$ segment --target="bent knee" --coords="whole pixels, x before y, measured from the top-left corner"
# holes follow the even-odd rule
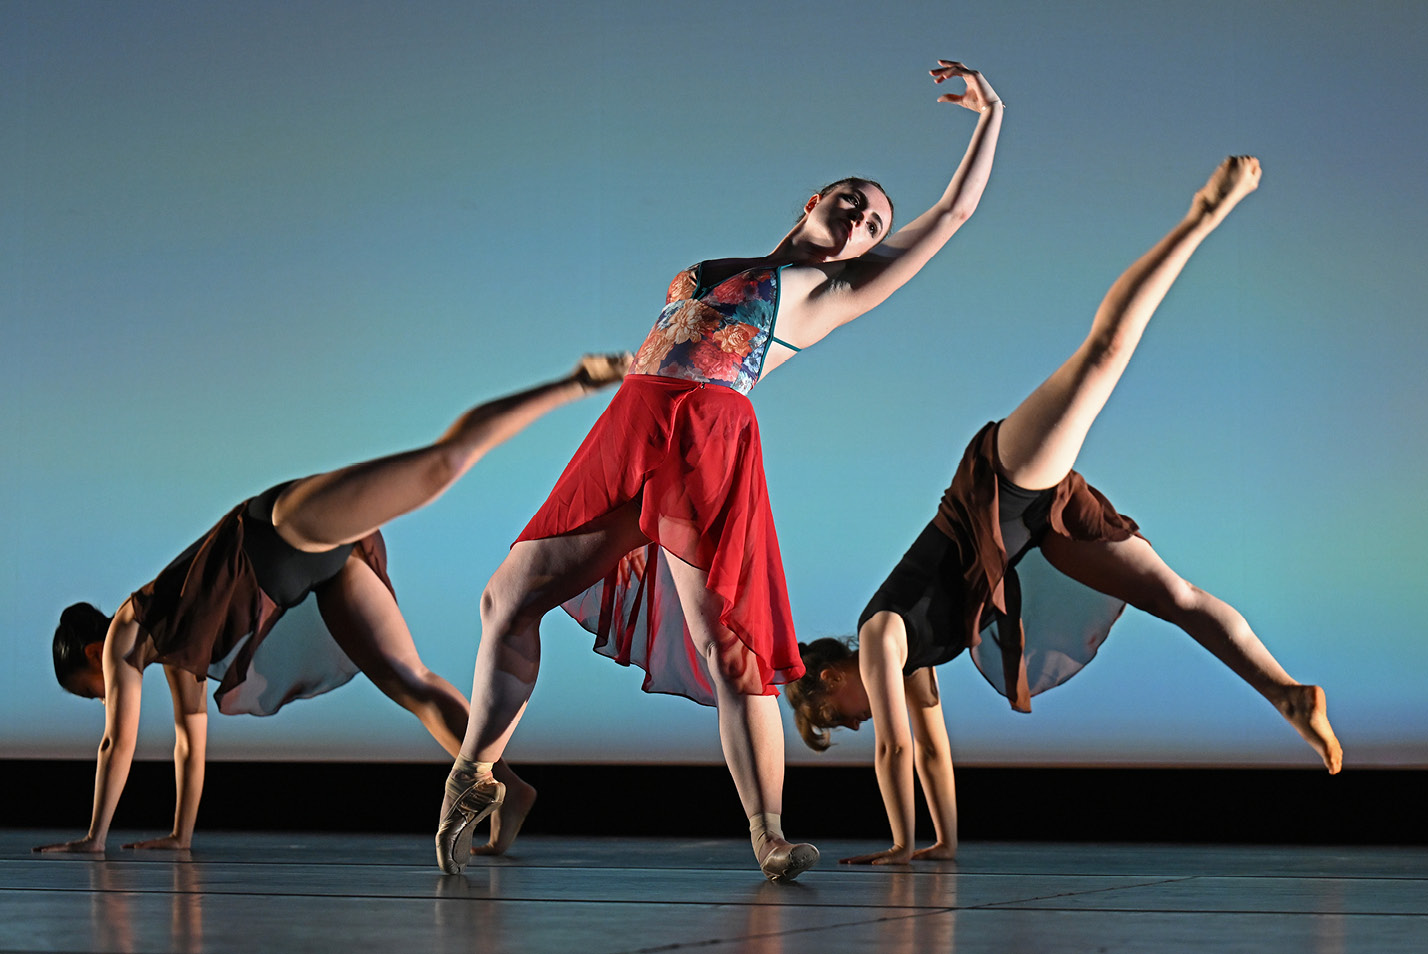
[[[1127,361],[1138,345],[1140,334],[1127,329],[1118,323],[1110,327],[1100,328],[1083,343],[1087,360],[1095,364],[1122,364]]]
[[[442,493],[460,478],[470,466],[470,453],[453,441],[444,438],[431,445],[427,452],[423,476],[428,492],[434,496]]]
[[[499,570],[482,592],[480,607],[483,632],[507,630],[537,624],[549,607],[542,605],[535,594],[528,588],[513,584],[508,580],[502,579]]]
[[[305,553],[324,552],[334,548],[334,544],[320,538],[313,528],[308,527],[301,511],[296,509],[282,510],[275,506],[269,520],[274,531],[283,542],[294,549]]]
[[[423,668],[415,669],[402,665],[390,663],[386,666],[370,667],[364,671],[373,684],[387,696],[406,708],[426,702],[431,694],[427,677],[434,675]]]

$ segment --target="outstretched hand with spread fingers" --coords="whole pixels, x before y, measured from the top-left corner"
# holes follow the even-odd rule
[[[953,77],[964,78],[967,88],[965,93],[945,93],[939,96],[937,101],[957,104],[979,113],[1002,103],[1000,98],[980,72],[974,70],[959,62],[940,59],[938,67],[929,71],[936,83],[940,84]]]

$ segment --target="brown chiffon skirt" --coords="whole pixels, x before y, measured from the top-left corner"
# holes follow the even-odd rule
[[[262,590],[243,542],[253,520],[246,499],[161,571],[155,579],[129,596],[135,618],[152,640],[157,652],[156,661],[220,682],[214,693],[220,712],[270,715],[292,699],[313,697],[347,683],[358,670],[333,639],[310,600],[291,606],[278,605]],[[386,569],[386,548],[379,532],[374,532],[351,547],[393,593]]]
[[[997,422],[984,426],[970,442],[934,518],[864,610],[859,625],[880,610],[897,612],[907,624],[909,648],[908,672],[950,660],[966,649],[985,678],[1018,711],[1031,712],[1030,698],[1069,679],[1094,657],[1126,605],[1123,601],[1080,584],[1049,566],[1036,546],[1049,534],[1076,541],[1121,541],[1139,535],[1136,522],[1121,514],[1074,470],[1051,490],[1047,523],[1032,539],[1033,546],[1012,566],[1002,538],[995,447]]]

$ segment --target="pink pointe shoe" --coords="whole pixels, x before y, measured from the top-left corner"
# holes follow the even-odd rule
[[[447,874],[460,874],[470,858],[472,835],[477,824],[502,804],[505,794],[505,785],[489,775],[478,779],[467,773],[454,771],[447,777],[446,790],[451,803],[441,820],[435,840],[438,865]]]
[[[768,879],[774,883],[791,883],[801,874],[816,864],[820,856],[818,849],[810,844],[794,844],[773,848],[760,862],[760,868]]]

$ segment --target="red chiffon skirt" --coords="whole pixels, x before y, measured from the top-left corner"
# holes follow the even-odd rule
[[[708,590],[718,599],[721,628],[716,637],[717,663],[726,680],[745,695],[776,695],[774,686],[795,680],[803,674],[765,482],[757,422],[748,398],[727,387],[649,375],[629,375],[518,540],[544,539],[576,531],[633,500],[639,500],[639,526],[651,543],[625,555],[597,584],[561,605],[578,622],[597,637],[594,649],[624,665],[634,664],[645,670],[644,691],[680,694],[702,704],[715,705],[715,693],[703,658],[693,645],[668,567],[666,552],[708,572]]]

